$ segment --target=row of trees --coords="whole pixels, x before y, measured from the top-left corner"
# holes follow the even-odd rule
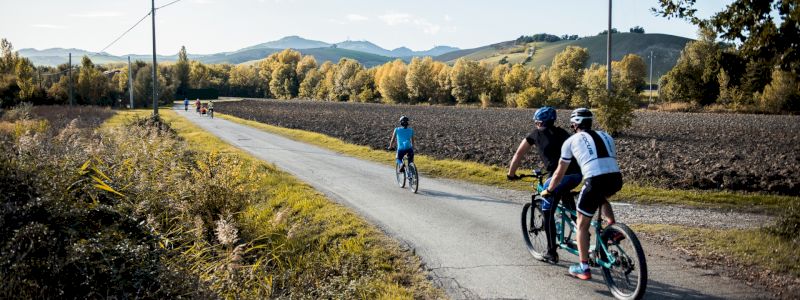
[[[660,79],[660,96],[663,100],[671,102],[684,102],[704,106],[716,104],[737,110],[774,112],[791,111],[800,111],[800,82],[798,82],[798,75],[791,70],[783,70],[768,58],[748,57],[731,45],[717,42],[715,31],[701,28],[699,40],[687,43],[675,67]]]

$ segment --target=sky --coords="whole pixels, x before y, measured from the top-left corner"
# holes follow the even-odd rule
[[[415,50],[425,50],[440,44],[466,49],[509,40],[536,33],[595,35],[607,27],[608,2],[595,0],[534,0],[520,1],[422,0],[388,1],[380,0],[180,0],[156,11],[156,41],[158,54],[174,54],[185,44],[189,53],[204,54],[231,51],[292,35],[332,43],[348,40],[368,40],[386,49],[405,46]],[[91,51],[101,51],[150,11],[151,0],[0,0],[0,37],[8,39],[17,48],[76,48]],[[696,38],[696,27],[686,21],[654,16],[649,9],[657,5],[658,0],[616,0],[613,6],[613,27],[625,32],[633,26],[643,26],[647,33],[661,33]],[[151,19],[148,17],[119,40],[105,51],[116,55],[152,53]],[[698,14],[703,18],[721,10],[731,1],[697,1]],[[174,0],[155,0],[156,8]]]

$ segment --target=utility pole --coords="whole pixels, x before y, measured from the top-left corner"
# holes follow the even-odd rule
[[[132,70],[130,56],[128,56],[128,66],[129,70],[128,74],[128,78],[130,102],[130,109],[134,109],[134,97],[133,92],[134,94],[133,85]]]
[[[608,5],[609,5],[608,10],[608,21],[607,44],[607,82],[606,86],[610,98],[612,89],[612,72],[611,68],[612,62],[611,63],[612,37],[612,0],[609,0]]]
[[[70,106],[74,106],[73,85],[73,79],[71,73],[72,73],[71,54],[70,52],[69,54],[68,67],[69,87],[69,100]]]
[[[157,72],[156,51],[156,47],[155,24],[155,10],[154,1],[156,0],[151,0],[151,6],[152,28],[153,50],[153,111],[153,115],[158,117],[158,106],[157,93],[158,89],[157,80]]]
[[[652,82],[653,66],[653,60],[654,56],[653,55],[653,51],[651,51],[650,56],[650,66],[649,85],[649,102],[652,103],[653,86]]]

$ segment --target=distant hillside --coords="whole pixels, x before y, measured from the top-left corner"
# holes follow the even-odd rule
[[[526,59],[525,47],[535,46],[535,54],[527,66],[537,67],[543,65],[550,65],[555,55],[562,51],[568,46],[577,46],[587,48],[590,55],[587,66],[593,63],[606,64],[606,36],[593,36],[577,40],[553,42],[554,43],[539,42],[523,45],[517,45],[512,41],[504,42],[477,48],[456,51],[435,57],[436,60],[453,63],[460,57],[497,64],[504,56],[509,63],[523,63]],[[652,50],[655,56],[654,60],[653,75],[656,78],[668,72],[676,63],[686,43],[692,40],[691,39],[665,34],[650,34],[621,33],[613,35],[612,60],[620,60],[624,55],[632,53],[641,56],[649,64],[648,56]]]
[[[344,57],[354,59],[369,67],[377,65],[398,58],[402,58],[408,62],[412,56],[436,56],[459,49],[457,48],[446,46],[438,46],[426,51],[413,51],[405,47],[402,47],[389,51],[368,41],[345,41],[334,45],[325,42],[310,40],[297,36],[288,36],[277,40],[255,45],[234,51],[203,55],[195,54],[188,54],[190,59],[206,63],[224,63],[237,64],[262,59],[271,54],[288,48],[295,49],[304,54],[314,55],[320,63],[329,60],[335,62]],[[79,49],[54,48],[41,50],[26,48],[19,51],[21,56],[30,58],[34,64],[54,66],[67,63],[68,53],[72,53],[73,59],[73,65],[79,63],[82,56],[87,55],[93,62],[98,64],[126,62],[129,55],[116,56],[106,53],[97,53]],[[130,54],[131,60],[151,61],[153,56],[144,54]],[[157,55],[158,61],[165,62],[172,62],[177,60],[177,54],[173,55]]]
[[[255,49],[271,48],[272,49],[289,49],[287,48],[297,49],[322,48],[331,46],[331,44],[319,41],[305,39],[301,37],[297,36],[288,36],[278,40],[264,43],[244,48],[237,51],[241,51]]]

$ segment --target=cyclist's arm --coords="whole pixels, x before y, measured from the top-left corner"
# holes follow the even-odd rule
[[[411,139],[411,143],[413,149],[416,145],[415,139],[412,135]]]
[[[572,150],[571,143],[572,139],[571,138],[564,142],[561,148],[561,157],[558,165],[556,171],[555,171],[549,184],[550,185],[545,188],[549,191],[553,191],[560,183],[571,162],[575,159],[573,155]]]
[[[516,171],[518,168],[525,154],[530,150],[531,146],[527,141],[527,139],[523,139],[513,157],[509,167],[508,175],[516,175]]]
[[[553,175],[549,185],[545,188],[549,191],[554,191],[555,189],[563,178],[565,173],[568,168],[570,164],[570,161],[560,160],[558,166]]]

